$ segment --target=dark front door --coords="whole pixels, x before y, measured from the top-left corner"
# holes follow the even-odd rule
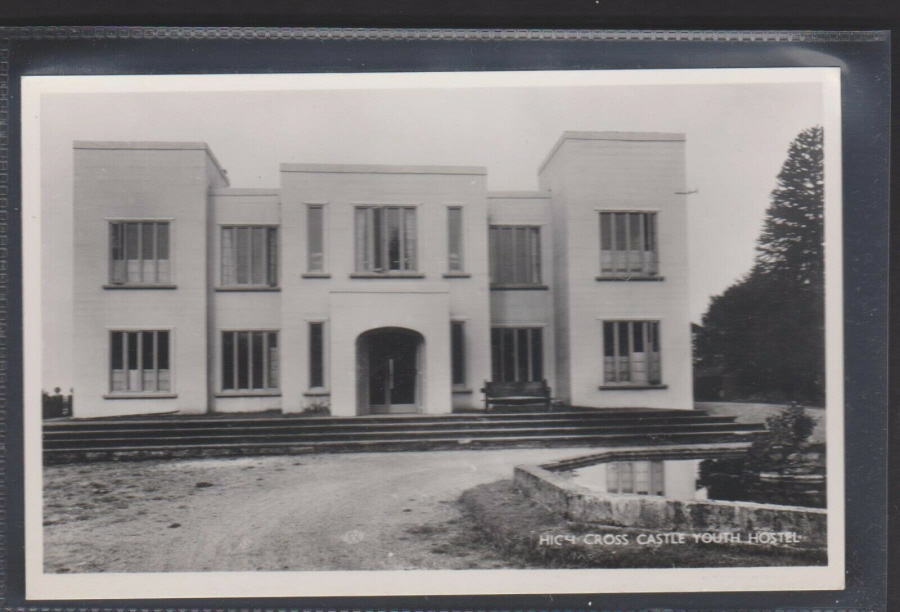
[[[369,400],[372,412],[383,413],[415,412],[417,408],[417,363],[418,339],[414,335],[401,332],[384,332],[372,336],[369,341]]]

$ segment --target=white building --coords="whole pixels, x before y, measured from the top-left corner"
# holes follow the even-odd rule
[[[435,414],[481,406],[484,380],[547,380],[555,397],[574,406],[692,408],[692,391],[683,138],[680,134],[566,132],[539,169],[541,192],[487,192],[485,168],[461,167],[282,164],[280,188],[234,189],[207,145],[200,143],[75,142],[74,228],[75,416],[84,417],[173,412],[193,413],[277,410],[296,413],[313,403],[329,402],[332,415],[408,412]]]

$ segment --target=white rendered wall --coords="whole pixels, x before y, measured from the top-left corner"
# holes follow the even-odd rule
[[[202,144],[76,143],[74,154],[74,367],[75,393],[74,412],[76,417],[95,417],[177,411],[199,413],[207,411],[207,338],[206,327],[208,304],[206,260],[207,194],[210,185],[224,186],[225,181]],[[176,289],[106,289],[109,279],[109,220],[170,220],[171,280]],[[111,330],[145,330],[170,329],[171,355],[171,394],[110,399],[110,363],[109,334]]]
[[[541,187],[551,191],[556,241],[565,243],[565,287],[559,286],[557,298],[557,323],[569,361],[559,369],[568,376],[569,400],[573,405],[595,407],[645,407],[691,409],[693,403],[687,248],[687,221],[685,205],[684,139],[682,135],[637,134],[566,133],[541,171]],[[600,255],[599,210],[620,210],[657,212],[661,281],[598,281]],[[663,388],[634,390],[599,390],[603,383],[602,320],[655,320],[660,322]]]
[[[480,384],[490,377],[489,302],[485,179],[483,169],[402,167],[283,165],[281,177],[282,258],[286,263],[282,280],[281,302],[283,374],[282,379],[283,410],[296,411],[313,402],[329,401],[333,415],[356,415],[356,382],[355,342],[360,333],[380,327],[397,326],[415,330],[426,337],[427,392],[422,410],[429,413],[448,413],[454,407],[481,406]],[[421,278],[354,278],[354,207],[360,205],[388,205],[415,206],[418,238],[417,265]],[[325,213],[325,274],[307,274],[307,206],[323,205]],[[464,239],[464,276],[448,275],[447,234],[447,207],[463,207]],[[466,386],[450,390],[450,320],[465,321],[466,338]],[[319,390],[309,387],[309,322],[325,322],[325,387]]]

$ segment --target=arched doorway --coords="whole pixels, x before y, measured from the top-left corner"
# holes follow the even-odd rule
[[[423,378],[423,352],[424,337],[419,333],[409,329],[394,327],[386,327],[368,331],[360,335],[357,340],[357,366],[358,414],[389,414],[418,412],[421,405]]]

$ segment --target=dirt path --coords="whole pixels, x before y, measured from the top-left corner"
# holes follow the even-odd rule
[[[516,464],[542,462],[583,454],[585,450],[570,449],[378,453],[57,466],[45,468],[45,564],[47,572],[157,572],[168,571],[416,569],[502,567],[504,563],[483,546],[453,546],[461,514],[456,501],[464,489],[509,477]]]

